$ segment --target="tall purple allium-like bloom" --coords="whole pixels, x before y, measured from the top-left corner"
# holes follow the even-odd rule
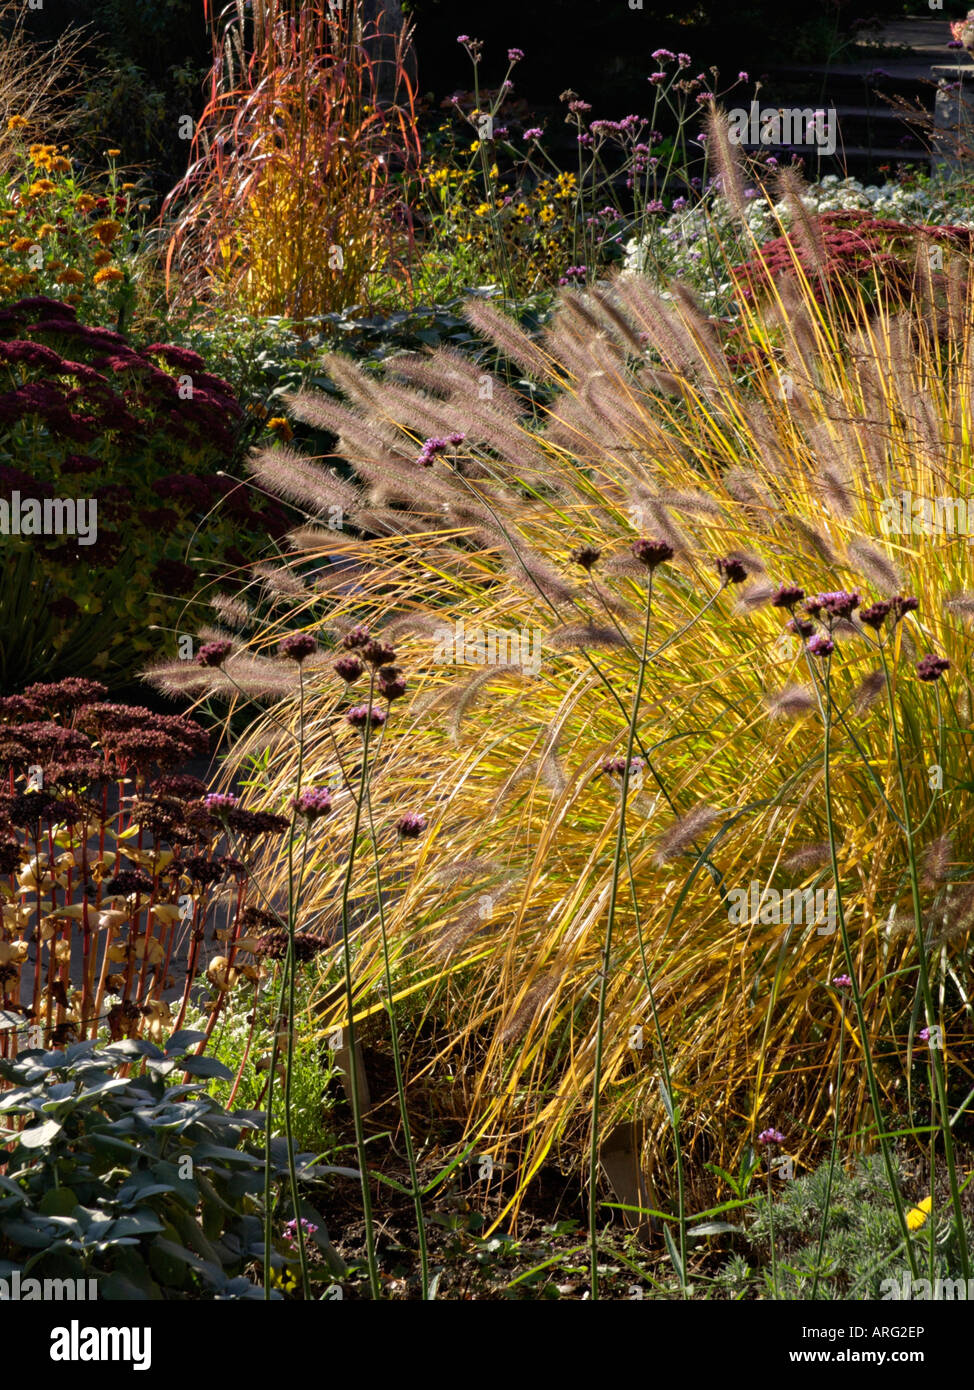
[[[936,682],[950,668],[951,664],[949,660],[937,657],[931,654],[927,654],[916,664],[916,672],[918,679],[924,682]]]
[[[292,799],[292,807],[299,814],[309,820],[316,819],[330,813],[333,805],[330,791],[326,788],[309,788]]]
[[[725,584],[739,584],[745,582],[748,576],[748,570],[739,557],[732,555],[720,558],[716,562],[718,573]]]
[[[771,606],[790,609],[805,598],[805,591],[798,586],[785,584],[780,586],[777,592],[771,600]]]
[[[352,683],[361,677],[364,669],[363,663],[356,656],[347,656],[338,659],[334,664],[334,671],[347,683]]]
[[[221,639],[202,645],[197,652],[195,658],[195,663],[200,666],[213,667],[221,666],[233,650],[231,641]]]
[[[835,644],[831,639],[821,634],[810,637],[807,646],[807,651],[812,655],[823,657],[831,656],[835,649]]]
[[[806,600],[806,610],[815,617],[822,615],[833,620],[842,619],[849,619],[854,611],[860,606],[861,598],[858,591],[832,591],[813,596]]]
[[[396,829],[400,839],[416,839],[427,829],[427,818],[421,814],[414,812],[407,812],[396,822]]]
[[[891,602],[882,600],[865,607],[861,608],[859,614],[859,620],[865,625],[878,631],[891,611]]]
[[[278,649],[280,655],[300,663],[304,661],[315,652],[317,645],[315,639],[309,634],[292,634],[281,641]]]
[[[769,1128],[759,1133],[757,1142],[763,1146],[778,1145],[785,1142],[785,1136],[778,1130],[774,1128]]]
[[[368,726],[374,729],[382,726],[386,721],[386,714],[374,706],[361,705],[351,708],[346,715],[347,722],[355,729],[363,730]]]
[[[641,538],[632,543],[632,551],[634,558],[648,569],[652,571],[661,564],[672,559],[674,554],[674,549],[669,543],[661,539],[647,538]]]

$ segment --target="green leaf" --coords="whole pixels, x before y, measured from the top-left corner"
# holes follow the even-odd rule
[[[31,1149],[40,1148],[50,1144],[53,1140],[62,1130],[62,1125],[58,1121],[51,1119],[39,1125],[31,1126],[22,1131],[19,1136],[19,1143],[25,1148]]]
[[[150,1208],[140,1208],[134,1212],[125,1214],[113,1222],[108,1233],[102,1238],[108,1243],[124,1237],[149,1235],[157,1233],[165,1229],[164,1225]]]
[[[187,1057],[181,1064],[184,1071],[189,1074],[195,1076],[225,1080],[233,1080],[233,1072],[223,1063],[213,1057],[203,1056]]]
[[[698,1237],[709,1236],[727,1233],[740,1233],[740,1226],[730,1223],[718,1221],[711,1221],[689,1229],[686,1235]]]
[[[38,1206],[38,1210],[45,1215],[57,1215],[70,1216],[78,1204],[78,1198],[70,1188],[62,1187],[49,1189],[43,1196]]]
[[[685,1273],[679,1251],[674,1240],[671,1232],[669,1226],[664,1226],[663,1233],[669,1256],[679,1278],[682,1287],[685,1283]]]

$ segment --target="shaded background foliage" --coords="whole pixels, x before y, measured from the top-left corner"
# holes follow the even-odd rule
[[[609,108],[647,105],[646,77],[652,69],[651,51],[659,47],[691,51],[699,71],[716,62],[725,78],[744,66],[754,75],[781,62],[824,61],[836,45],[836,33],[847,37],[860,25],[913,13],[903,0],[840,0],[802,13],[771,0],[755,0],[729,6],[718,0],[705,0],[688,11],[669,0],[644,0],[642,10],[631,10],[626,0],[594,5],[572,0],[551,0],[531,8],[512,0],[498,0],[465,20],[453,0],[407,0],[402,9],[416,28],[420,93],[432,95],[434,105],[468,82],[469,70],[455,43],[459,29],[467,29],[486,42],[485,81],[500,80],[504,54],[511,43],[521,46],[529,57],[518,74],[517,94],[533,105],[554,105],[561,92],[571,86],[591,101]],[[29,15],[28,31],[43,41],[52,41],[71,24],[88,26],[90,45],[82,106],[85,137],[93,150],[106,143],[121,145],[131,163],[153,163],[152,176],[161,192],[184,171],[188,144],[176,135],[181,114],[200,115],[211,47],[201,0],[64,0]],[[966,12],[966,0],[945,0],[943,20]]]

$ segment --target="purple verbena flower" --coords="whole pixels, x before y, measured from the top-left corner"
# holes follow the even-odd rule
[[[427,818],[421,814],[414,812],[407,812],[396,822],[396,830],[400,839],[416,839],[427,829]]]

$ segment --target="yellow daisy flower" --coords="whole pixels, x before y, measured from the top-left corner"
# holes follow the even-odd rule
[[[909,1230],[914,1231],[920,1229],[926,1222],[932,1208],[932,1196],[927,1196],[920,1201],[917,1206],[911,1209],[906,1216],[906,1220]]]
[[[8,119],[7,126],[7,130],[25,129],[28,125],[28,121],[23,115],[13,115]]]
[[[124,280],[124,273],[116,267],[104,267],[96,272],[94,276],[94,284],[97,286],[113,283],[117,283]]]
[[[83,285],[85,279],[84,274],[76,268],[69,268],[61,272],[57,277],[58,283],[69,285]]]

